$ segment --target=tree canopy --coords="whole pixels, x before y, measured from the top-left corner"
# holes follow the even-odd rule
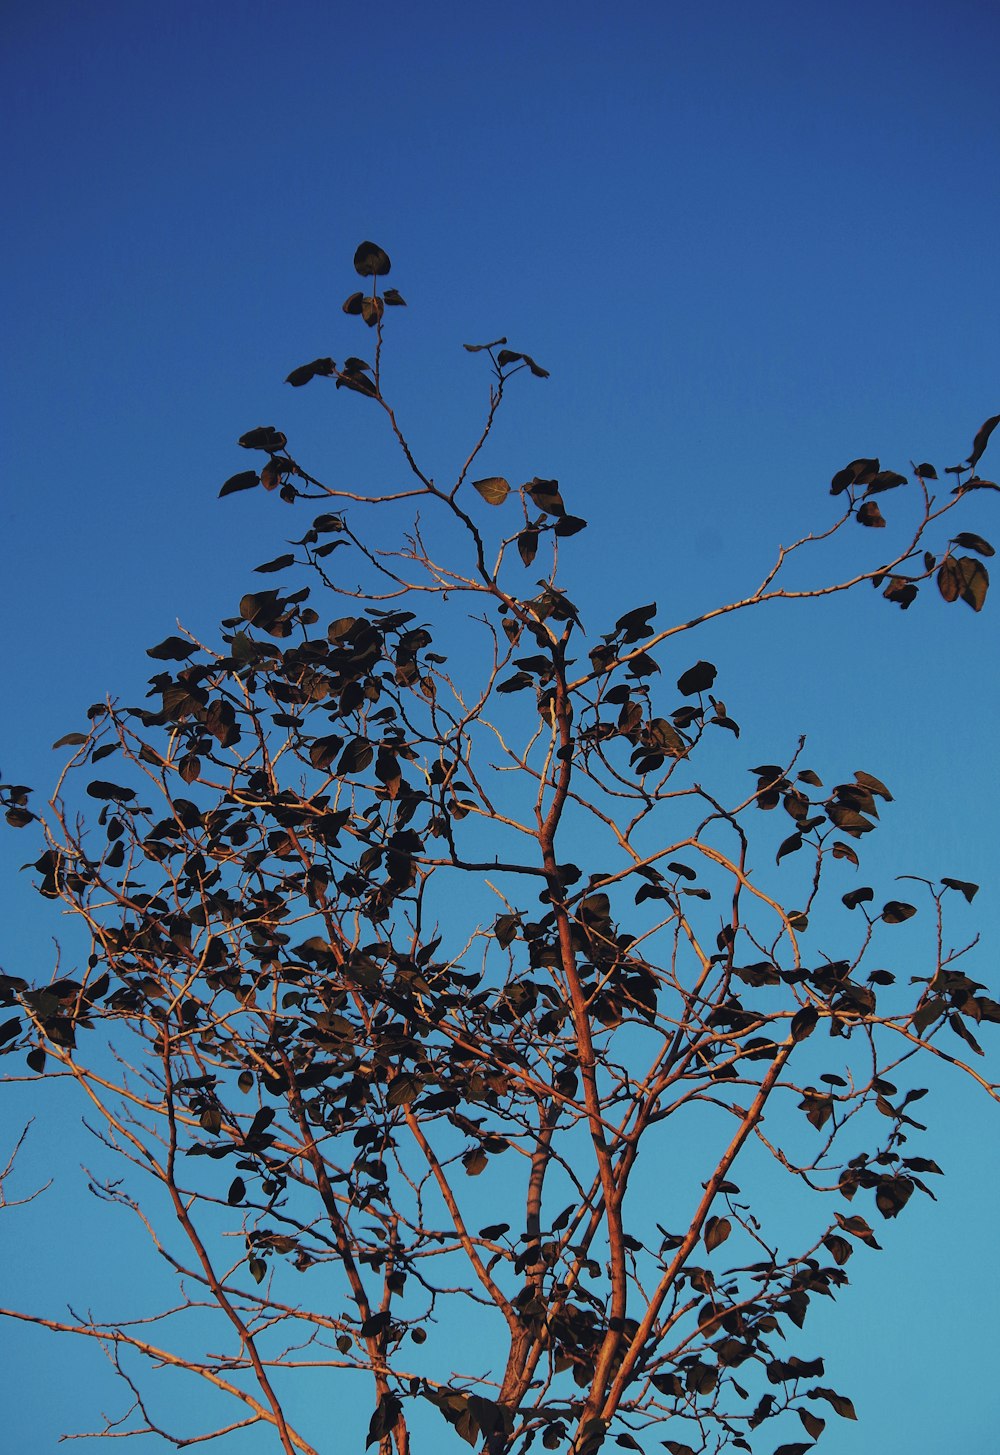
[[[279,427],[255,426],[238,440],[247,457],[219,493],[271,492],[298,534],[256,573],[283,581],[247,591],[213,643],[179,633],[156,644],[147,702],[95,704],[46,810],[17,782],[0,787],[9,824],[42,838],[32,866],[39,894],[65,907],[84,940],[77,965],[39,984],[0,974],[0,1040],[12,1080],[71,1078],[118,1172],[94,1190],[135,1217],[178,1279],[178,1301],[123,1322],[16,1309],[4,1314],[101,1341],[130,1390],[127,1423],[98,1432],[159,1434],[173,1444],[261,1427],[286,1455],[319,1449],[298,1408],[319,1370],[369,1379],[368,1446],[399,1455],[448,1433],[489,1455],[542,1448],[591,1455],[606,1444],[685,1455],[728,1448],[798,1455],[853,1409],[808,1341],[809,1303],[846,1285],[852,1258],[940,1174],[919,1138],[922,1066],[942,1060],[997,1100],[979,1042],[1000,1010],[974,971],[973,882],[915,877],[904,899],[864,869],[865,848],[892,799],[891,786],[853,761],[813,762],[801,737],[774,743],[772,762],[741,758],[740,703],[689,639],[706,623],[773,603],[876,589],[888,610],[986,604],[992,547],[964,518],[998,488],[977,471],[1000,414],[985,421],[961,465],[910,464],[905,472],[859,457],[832,474],[829,519],[778,553],[751,594],[666,622],[652,601],[585,627],[572,594],[572,537],[586,529],[578,487],[478,472],[512,382],[543,389],[548,370],[505,338],[463,345],[490,381],[465,462],[447,479],[420,462],[384,388],[383,345],[391,311],[404,307],[383,248],[364,241],[353,258],[363,286],[342,304],[370,357],[318,358],[291,369],[288,385],[341,391],[394,437],[408,474],[404,485],[362,492],[297,459]],[[803,587],[798,563],[826,540],[884,530],[883,564]],[[164,1408],[150,1371],[166,1365],[203,1379],[224,1397],[217,1426],[194,1430]],[[907,945],[905,970],[883,968],[914,916],[929,929]],[[186,1336],[186,1313],[219,1323],[205,1342]]]

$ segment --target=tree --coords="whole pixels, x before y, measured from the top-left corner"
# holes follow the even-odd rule
[[[424,1410],[488,1455],[541,1446],[591,1455],[608,1441],[641,1450],[644,1432],[674,1452],[756,1447],[753,1432],[779,1418],[785,1455],[809,1448],[830,1414],[855,1415],[798,1338],[812,1299],[843,1287],[857,1243],[878,1247],[872,1219],[893,1220],[940,1169],[911,1148],[919,1066],[938,1057],[999,1095],[974,1065],[982,1022],[1000,1021],[1000,1007],[965,970],[975,937],[951,949],[944,917],[973,899],[977,885],[953,877],[915,882],[912,904],[855,882],[865,844],[892,792],[871,772],[807,764],[801,739],[749,771],[711,662],[697,660],[663,685],[655,650],[728,613],[870,587],[905,611],[931,581],[945,602],[984,607],[992,546],[949,519],[992,485],[975,472],[999,415],[985,422],[945,494],[928,462],[903,475],[862,457],[834,475],[835,520],[780,552],[755,592],[691,619],[658,625],[656,604],[638,604],[588,638],[564,582],[563,543],[585,528],[553,479],[471,478],[513,377],[547,372],[504,339],[464,347],[491,371],[486,417],[458,477],[442,486],[419,463],[382,387],[385,310],[403,305],[381,248],[363,242],[353,260],[366,285],[343,303],[374,339],[374,360],[318,358],[289,374],[292,387],[328,380],[389,427],[410,471],[408,487],[370,496],[323,483],[293,458],[278,428],[254,427],[238,443],[262,461],[225,481],[222,496],[262,487],[290,507],[322,506],[290,550],[256,568],[296,582],[246,593],[215,647],[175,634],[152,648],[151,706],[96,705],[47,809],[36,815],[23,784],[0,789],[10,824],[45,834],[35,868],[39,894],[63,905],[87,937],[79,969],[37,987],[6,973],[0,1038],[16,1078],[71,1077],[125,1172],[94,1189],[135,1216],[178,1278],[179,1301],[128,1324],[3,1313],[102,1342],[134,1396],[126,1430],[195,1439],[161,1414],[140,1367],[169,1365],[204,1379],[237,1407],[198,1439],[263,1425],[286,1455],[314,1450],[296,1412],[300,1385],[322,1368],[370,1375],[369,1446],[404,1455]],[[811,589],[784,584],[786,563],[840,533],[886,527],[878,497],[897,490],[913,498],[918,519],[881,565]],[[921,907],[934,921],[929,957],[907,983],[869,961]],[[206,1355],[184,1340],[184,1315],[197,1308],[221,1324]],[[454,1352],[457,1316],[481,1366],[469,1374]]]

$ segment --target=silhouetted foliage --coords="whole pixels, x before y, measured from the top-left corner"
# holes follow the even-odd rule
[[[262,487],[307,516],[294,543],[255,570],[293,582],[248,590],[213,647],[176,634],[152,647],[151,706],[96,705],[47,811],[36,816],[24,785],[2,788],[9,824],[45,835],[33,865],[39,893],[67,908],[91,941],[78,969],[35,988],[14,974],[0,976],[2,1050],[33,1077],[74,1077],[114,1152],[147,1175],[148,1192],[117,1179],[96,1190],[139,1216],[180,1279],[181,1303],[132,1325],[7,1313],[102,1341],[133,1387],[132,1429],[181,1439],[139,1389],[136,1364],[171,1365],[201,1376],[244,1408],[216,1433],[269,1424],[286,1455],[313,1450],[296,1409],[297,1388],[322,1368],[371,1374],[369,1446],[403,1455],[422,1409],[487,1455],[540,1446],[591,1455],[610,1439],[626,1450],[755,1450],[754,1431],[773,1422],[784,1455],[809,1449],[830,1414],[855,1417],[802,1332],[811,1300],[842,1288],[857,1244],[878,1248],[873,1221],[894,1219],[940,1169],[912,1147],[920,1065],[937,1055],[995,1091],[966,1061],[1000,1007],[973,978],[937,930],[924,963],[904,975],[868,966],[913,915],[964,911],[977,886],[955,878],[913,883],[913,904],[856,882],[865,842],[893,795],[881,779],[846,760],[810,766],[801,743],[775,745],[773,763],[740,763],[740,731],[713,663],[697,659],[665,680],[655,653],[722,614],[873,585],[904,610],[934,581],[943,600],[983,608],[993,547],[969,529],[947,534],[965,495],[998,488],[973,473],[1000,415],[986,422],[943,499],[928,462],[903,474],[861,457],[833,474],[836,519],[780,553],[754,593],[693,618],[661,623],[655,603],[640,604],[586,634],[568,588],[563,542],[587,526],[556,479],[471,478],[512,378],[547,371],[504,339],[464,347],[490,370],[489,406],[467,461],[445,486],[419,464],[383,390],[382,353],[388,255],[365,241],[353,261],[366,286],[342,305],[373,332],[374,360],[320,358],[292,370],[288,384],[356,392],[394,435],[410,472],[408,487],[370,496],[320,483],[273,425],[251,428],[238,444],[258,460],[224,482],[222,496]],[[919,514],[882,565],[809,590],[782,586],[787,558],[858,524],[888,530],[881,496],[907,491]],[[181,1314],[204,1303],[224,1327],[204,1347],[185,1344]],[[703,775],[737,762],[745,788],[717,793]],[[412,524],[397,542],[379,522],[406,507]]]

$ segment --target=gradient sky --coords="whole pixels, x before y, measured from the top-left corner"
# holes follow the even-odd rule
[[[394,315],[386,368],[417,447],[446,473],[469,444],[485,390],[484,373],[459,344],[504,334],[551,369],[549,381],[519,380],[488,465],[511,478],[559,477],[570,509],[590,519],[568,572],[585,621],[653,599],[675,619],[753,589],[779,543],[830,521],[829,476],[850,458],[878,453],[886,466],[962,460],[981,421],[1000,410],[997,9],[984,3],[633,3],[295,4],[11,0],[3,7],[4,195],[0,280],[5,328],[3,541],[4,691],[0,751],[3,776],[47,788],[59,764],[48,747],[108,692],[136,701],[151,671],[144,649],[183,624],[209,636],[290,531],[272,499],[217,500],[220,482],[248,464],[235,438],[261,422],[287,430],[296,454],[359,486],[396,478],[395,459],[369,436],[353,399],[282,385],[293,365],[360,347],[339,302],[354,287],[351,256],[362,237],[384,245],[409,308]],[[927,594],[905,615],[875,596],[728,622],[699,643],[720,667],[732,713],[769,743],[809,732],[817,755],[839,749],[889,782],[897,799],[879,851],[903,867],[983,882],[975,910],[987,947],[976,968],[996,986],[1000,793],[996,770],[998,600],[978,616]],[[997,1107],[950,1082],[930,1110],[927,1148],[947,1169],[936,1205],[922,1199],[884,1229],[886,1252],[852,1262],[853,1287],[806,1326],[828,1358],[826,1382],[854,1396],[861,1424],[831,1420],[819,1448],[827,1455],[992,1451],[999,1418],[996,1323]],[[70,1167],[44,1202],[5,1215],[10,1300],[50,1309],[140,1274],[105,1237]],[[50,1455],[58,1437],[119,1398],[91,1351],[1,1326],[8,1447]],[[55,924],[18,869],[28,838],[0,837],[0,963],[13,973],[47,976]],[[27,1172],[43,1169],[55,1137],[78,1140],[56,1098],[40,1114]],[[961,524],[997,540],[997,497],[981,495]],[[851,541],[859,563],[873,563],[878,541]],[[1000,443],[980,467],[995,478]]]

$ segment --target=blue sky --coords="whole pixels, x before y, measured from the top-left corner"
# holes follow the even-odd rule
[[[985,4],[620,4],[297,4],[12,3],[4,7],[5,210],[0,277],[8,365],[3,382],[5,691],[0,737],[3,774],[45,788],[58,761],[48,748],[108,691],[135,701],[150,672],[143,650],[183,624],[208,635],[290,531],[270,499],[217,500],[218,484],[247,463],[234,440],[253,425],[273,422],[343,481],[381,482],[398,468],[343,400],[282,385],[293,365],[358,347],[339,304],[352,287],[351,256],[364,236],[384,245],[409,308],[395,317],[387,368],[417,447],[446,474],[469,441],[485,389],[482,373],[458,345],[503,333],[552,371],[548,382],[520,381],[487,463],[510,478],[559,477],[570,508],[593,524],[574,544],[570,574],[586,622],[653,598],[680,618],[753,588],[779,543],[830,520],[829,476],[852,457],[877,453],[888,467],[963,459],[982,420],[1000,410],[996,51],[1000,20]],[[995,965],[998,934],[997,602],[978,616],[927,597],[903,614],[871,595],[827,607],[777,608],[708,632],[701,649],[721,666],[735,715],[767,741],[808,732],[818,754],[841,749],[890,782],[898,800],[883,845],[886,860],[984,882],[975,907]],[[953,1085],[928,1115],[947,1175],[937,1203],[910,1207],[815,1338],[865,1418],[824,1435],[826,1455],[858,1455],[881,1444],[923,1455],[947,1446],[986,1452],[998,1418],[992,1326],[998,1288],[987,1254],[995,1237],[997,1124],[988,1103]],[[47,1454],[87,1401],[94,1365],[65,1347],[0,1329],[12,1385],[5,1416],[11,1444]],[[36,1300],[58,1305],[78,1251],[52,1232],[78,1220],[108,1274],[91,1218],[66,1179],[17,1226]],[[5,889],[0,962],[17,973],[46,973],[53,921],[21,876],[24,839],[0,841]],[[983,494],[962,524],[996,540],[998,505]],[[869,533],[852,545],[863,563],[879,552]]]

